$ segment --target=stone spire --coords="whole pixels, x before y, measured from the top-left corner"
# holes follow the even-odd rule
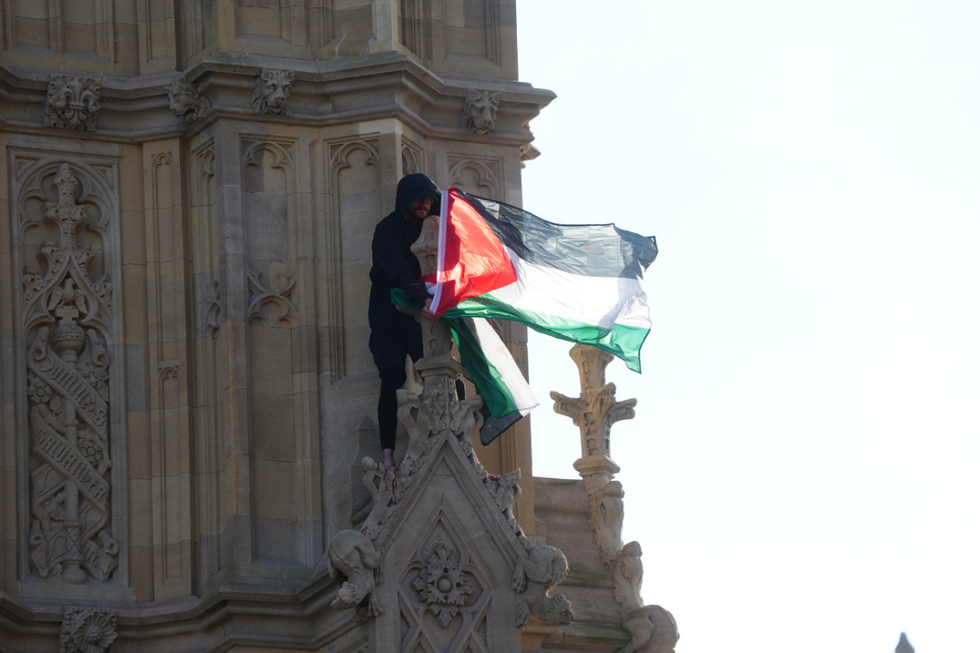
[[[644,606],[641,595],[643,570],[641,545],[636,541],[623,545],[621,536],[624,513],[624,493],[621,483],[612,479],[621,469],[610,457],[610,430],[615,421],[634,418],[635,399],[620,401],[615,400],[615,385],[605,381],[605,369],[614,357],[610,354],[591,346],[576,344],[569,353],[579,369],[581,390],[579,398],[570,398],[556,392],[551,392],[556,412],[570,417],[580,430],[582,455],[573,465],[582,477],[589,502],[589,522],[593,530],[600,556],[615,587],[615,597],[621,608],[624,627],[632,633],[632,639],[623,652],[647,651],[659,653],[671,651],[678,638],[676,624],[671,614],[659,606]]]

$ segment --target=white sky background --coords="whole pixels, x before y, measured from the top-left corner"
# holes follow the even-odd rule
[[[612,445],[627,494],[624,540],[638,539],[644,548],[644,600],[671,609],[680,627],[679,653],[751,652],[756,653],[891,653],[904,629],[918,653],[980,652],[980,263],[980,2],[894,0],[613,2],[522,0],[517,4],[521,79],[559,95],[531,125],[542,155],[524,170],[524,208],[557,223],[609,222],[659,239],[660,255],[647,274],[654,327],[644,348],[642,376],[615,361],[607,371],[620,399],[638,398],[637,418],[613,426]],[[533,413],[535,475],[572,478],[580,451],[576,427],[552,411],[549,390],[578,395],[578,380],[566,343],[531,335],[531,382],[543,405]]]

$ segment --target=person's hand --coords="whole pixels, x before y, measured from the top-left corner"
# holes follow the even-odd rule
[[[427,298],[424,303],[422,310],[422,314],[430,323],[434,323],[440,318],[430,310],[430,306],[433,298]]]

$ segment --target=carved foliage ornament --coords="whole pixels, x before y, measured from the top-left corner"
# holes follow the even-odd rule
[[[65,609],[60,636],[60,653],[102,653],[107,650],[116,638],[116,617],[113,611],[102,609],[72,607]]]
[[[168,89],[170,109],[178,117],[183,117],[183,125],[189,125],[205,116],[210,110],[212,105],[210,100],[205,96],[201,95],[191,83],[184,77],[178,77]]]
[[[470,89],[465,99],[460,121],[463,127],[472,132],[482,135],[495,133],[495,123],[501,94],[497,92],[482,91]]]
[[[45,127],[51,127],[89,131],[96,131],[95,119],[100,107],[99,99],[100,91],[100,83],[96,78],[75,76],[60,74],[52,74],[49,81],[45,111]]]
[[[436,546],[428,558],[412,585],[420,594],[428,609],[437,617],[443,628],[446,628],[475,588],[463,571],[450,550],[441,542],[437,542]]]
[[[261,75],[255,78],[256,87],[251,98],[251,106],[255,113],[263,113],[273,115],[290,115],[287,105],[294,76],[294,71],[263,69]]]
[[[88,270],[96,256],[91,245],[78,246],[77,229],[91,220],[88,206],[75,204],[79,182],[65,163],[52,178],[58,201],[45,203],[47,211],[38,219],[25,221],[25,227],[40,227],[45,222],[57,225],[61,242],[41,242],[38,258],[46,261],[45,272],[25,271],[23,282],[28,347],[27,372],[31,439],[29,563],[32,571],[42,578],[60,578],[68,583],[81,584],[90,576],[105,583],[117,566],[118,545],[109,528],[110,485],[107,477],[111,464],[109,441],[109,363],[106,343],[112,288],[106,277],[93,281]],[[27,198],[45,195],[37,185],[26,193]]]

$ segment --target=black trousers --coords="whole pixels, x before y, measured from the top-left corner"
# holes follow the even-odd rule
[[[406,354],[415,362],[423,356],[422,334],[420,325],[413,320],[402,324],[383,325],[372,328],[369,340],[369,347],[381,379],[381,390],[378,403],[378,419],[382,449],[394,449],[397,426],[397,401],[396,392],[406,382],[405,363]]]

